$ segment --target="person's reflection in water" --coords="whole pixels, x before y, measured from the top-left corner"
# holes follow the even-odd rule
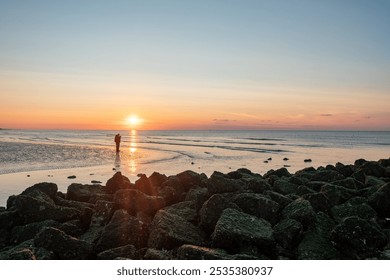
[[[121,167],[121,160],[120,153],[116,153],[115,162],[114,161],[115,166],[115,170],[118,171],[120,171]]]

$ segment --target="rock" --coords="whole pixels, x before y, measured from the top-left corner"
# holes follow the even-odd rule
[[[305,164],[306,163],[309,163],[313,161],[310,159],[304,159]]]
[[[116,191],[124,189],[129,189],[134,187],[130,182],[130,180],[126,177],[121,174],[121,172],[116,172],[113,177],[108,180],[106,184],[105,191],[110,194],[114,194]]]
[[[361,167],[364,163],[368,162],[364,159],[357,159],[359,160],[355,160],[354,165],[357,167]]]
[[[332,241],[336,243],[337,247],[349,258],[356,259],[366,258],[376,253],[384,247],[388,243],[388,238],[378,225],[376,222],[362,219],[358,217],[348,217],[335,227],[331,234]]]
[[[359,170],[363,171],[366,176],[385,177],[386,175],[386,169],[377,162],[371,161],[367,161],[369,162],[366,162],[361,165]]]
[[[101,252],[97,255],[97,259],[102,260],[114,260],[118,258],[131,259],[135,259],[138,257],[136,247],[132,245],[128,245],[124,246],[111,249]]]
[[[233,253],[245,253],[254,248],[256,248],[258,253],[264,254],[270,256],[274,256],[275,246],[275,241],[273,235],[273,231],[270,223],[263,219],[244,213],[238,211],[234,209],[229,208],[224,210],[215,227],[215,229],[212,235],[212,247],[221,248]]]
[[[335,167],[337,171],[346,177],[350,177],[354,172],[354,170],[352,166],[350,165],[345,165],[339,162],[337,163],[336,163]]]
[[[1,212],[0,213],[0,229],[7,230],[12,228],[13,227],[22,223],[18,214],[17,211],[3,211]]]
[[[56,197],[55,200],[56,205],[66,207],[74,208],[80,211],[80,220],[85,228],[89,227],[93,210],[94,205],[90,203],[83,202],[77,201],[67,200],[60,197]]]
[[[303,194],[310,193],[314,192],[314,191],[305,186],[299,186],[291,183],[283,179],[278,179],[280,180],[276,180],[273,185],[273,190],[277,192],[285,195],[292,194],[302,195]]]
[[[11,242],[15,244],[19,244],[23,242],[34,238],[43,228],[48,227],[53,227],[57,228],[62,225],[61,224],[61,223],[51,220],[45,220],[43,221],[34,223],[26,224],[28,225],[18,226],[14,227],[11,232]]]
[[[229,255],[225,250],[221,249],[216,249],[210,248],[191,245],[183,245],[177,249],[177,258],[181,260],[250,260],[259,259],[252,256],[243,254]]]
[[[279,217],[280,205],[272,200],[260,194],[246,193],[242,193],[234,196],[233,202],[239,207],[246,213],[266,220],[272,224],[274,224],[278,221]]]
[[[193,201],[195,205],[195,208],[197,212],[201,209],[202,205],[209,199],[209,195],[208,190],[207,188],[196,188],[189,190],[185,198],[185,201]]]
[[[285,218],[294,219],[298,221],[304,226],[306,227],[310,225],[314,220],[316,215],[314,210],[309,201],[306,200],[302,198],[298,198],[285,207],[282,212],[282,217]]]
[[[375,209],[375,210],[378,214],[378,216],[383,217],[390,217],[390,183],[386,183],[388,184],[385,184],[381,187],[368,198],[368,202],[371,207]]]
[[[147,226],[134,217],[129,215],[125,210],[117,210],[113,215],[111,220],[104,229],[99,240],[96,245],[96,251],[99,252],[122,246],[128,245],[132,245],[137,248],[141,248],[146,245],[146,241],[148,237],[148,233]]]
[[[168,178],[166,175],[161,174],[157,172],[153,172],[151,176],[149,178],[150,183],[154,186],[159,187],[165,182],[169,179]]]
[[[271,185],[264,179],[258,174],[245,174],[244,172],[244,174],[240,180],[248,191],[258,193],[264,193],[264,192],[272,189]]]
[[[207,176],[204,174],[199,174],[193,171],[189,170],[187,170],[176,175],[176,176],[179,180],[184,188],[185,191],[187,191],[191,189],[192,188],[196,188],[202,186],[203,184],[202,182],[207,179]]]
[[[140,178],[135,182],[135,188],[144,193],[148,195],[152,195],[153,196],[157,195],[157,189],[144,174],[141,174]]]
[[[320,170],[322,171],[317,171],[312,177],[311,179],[314,181],[333,182],[339,180],[345,179],[345,177],[337,171],[333,170]]]
[[[284,248],[288,249],[292,249],[298,245],[298,244],[301,240],[303,233],[303,225],[299,222],[294,219],[290,219],[288,218],[282,220],[277,224],[273,227],[275,240]]]
[[[13,202],[13,210],[17,211],[19,217],[23,225],[24,224],[38,222],[46,220],[54,220],[59,222],[63,222],[74,219],[78,219],[82,213],[80,211],[74,208],[58,206],[54,204],[53,200],[40,191],[36,190],[28,195],[21,195],[17,196]]]
[[[339,222],[340,223],[346,218],[352,216],[356,216],[360,218],[368,220],[377,218],[377,214],[373,208],[372,208],[367,204],[365,199],[357,197],[355,197],[342,204],[334,206],[331,210],[332,215],[335,221]]]
[[[47,227],[40,232],[34,239],[34,243],[36,247],[41,247],[54,252],[56,258],[64,260],[79,260],[86,259],[90,256],[92,252],[92,248],[91,244],[81,240],[77,239],[66,234],[60,230],[52,227]]]
[[[275,176],[280,177],[278,178],[285,177],[290,177],[291,175],[287,169],[285,168],[279,168],[281,169],[273,170],[271,168],[271,170],[267,172],[264,176],[264,178],[269,178],[269,177],[274,175]]]
[[[234,179],[232,179],[219,172],[214,172],[208,181],[208,189],[210,194],[224,193],[229,192],[239,191],[244,189],[244,184],[238,180]]]
[[[221,215],[223,211],[227,208],[231,208],[241,210],[237,205],[230,201],[226,199],[223,195],[219,194],[215,194],[206,201],[202,207],[199,212],[200,220],[199,224],[200,228],[204,230],[207,234],[211,234],[214,230],[215,226]]]
[[[359,194],[356,190],[352,190],[347,188],[331,184],[326,184],[322,186],[321,191],[329,200],[333,205],[337,205],[343,203],[353,197]]]
[[[55,197],[58,190],[58,188],[56,184],[52,183],[48,183],[44,182],[46,183],[39,183],[32,186],[28,188],[21,193],[21,195],[27,195],[37,190],[38,190],[44,193],[48,196],[53,199]]]
[[[378,162],[381,166],[386,168],[389,167],[390,167],[390,158],[388,159],[380,159]]]
[[[358,181],[353,178],[349,177],[347,178],[342,180],[334,181],[333,184],[344,187],[350,189],[355,190],[359,190],[365,188],[365,185]]]
[[[172,254],[169,252],[165,250],[159,250],[151,248],[148,248],[145,253],[143,259],[146,260],[172,260]]]
[[[71,175],[71,176],[66,177],[69,179],[76,179],[76,176],[75,175]]]
[[[115,193],[114,200],[114,204],[116,209],[126,209],[129,213],[133,215],[140,211],[153,215],[157,211],[165,206],[165,200],[160,196],[151,196],[147,195],[140,191],[135,189],[123,189],[119,190]]]
[[[69,186],[68,185],[66,197],[69,200],[84,202],[95,203],[97,199],[101,196],[106,196],[105,193],[104,188],[100,186],[94,185],[85,185],[74,183]],[[109,197],[108,195],[107,198]]]
[[[350,176],[353,178],[363,184],[364,184],[366,180],[366,176],[363,170],[359,169],[359,170],[355,172]]]
[[[386,183],[385,181],[373,176],[366,176],[365,184],[361,184],[361,187],[358,189],[363,189],[365,187],[379,187],[385,184]]]
[[[192,224],[181,217],[161,209],[155,216],[150,226],[150,233],[148,243],[148,247],[152,248],[169,250],[180,246],[184,244],[191,244],[201,246],[205,245],[205,237],[204,233]]]
[[[169,206],[162,209],[165,211],[172,214],[177,215],[189,222],[196,224],[198,216],[197,212],[195,208],[195,203],[191,201],[184,201]]]
[[[303,238],[298,247],[297,253],[298,253],[297,258],[301,260],[329,260],[342,259],[342,255],[340,253],[333,245],[330,239],[330,233],[333,229],[335,225],[332,219],[327,215],[321,212],[319,212],[316,217],[313,227],[304,234]]]
[[[264,194],[269,197],[274,201],[276,202],[283,208],[287,205],[293,201],[293,200],[284,195],[281,194],[277,192],[270,191],[266,191]]]
[[[163,197],[167,205],[173,204],[181,201],[184,200],[186,194],[184,188],[179,180],[176,176],[171,176],[162,184],[158,194]]]
[[[110,220],[114,211],[114,203],[112,202],[107,201],[103,200],[98,200],[94,206],[93,211],[93,213],[91,219],[91,226],[97,226],[97,227],[101,226],[105,226]]]
[[[330,210],[332,206],[332,204],[330,200],[322,193],[310,193],[302,196],[302,198],[308,201],[309,201],[315,212],[323,212],[328,213]]]
[[[289,159],[290,158],[285,158],[287,157],[283,158],[283,161],[288,161]]]
[[[96,180],[92,180],[91,183],[94,184],[100,184],[103,182]]]

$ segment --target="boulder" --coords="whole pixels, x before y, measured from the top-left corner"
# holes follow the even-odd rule
[[[160,196],[151,196],[147,195],[140,191],[135,189],[123,189],[119,190],[115,193],[114,200],[114,207],[117,209],[123,209],[127,210],[131,214],[135,214],[140,211],[153,215],[157,211],[165,206],[165,200]]]
[[[101,226],[105,226],[110,220],[114,212],[114,203],[112,202],[107,201],[103,200],[98,200],[94,206],[93,211],[92,217],[91,218],[91,222],[90,226],[97,226],[97,227]]]
[[[110,249],[127,245],[133,245],[137,248],[141,248],[145,246],[148,235],[148,230],[146,226],[136,218],[134,216],[130,216],[125,210],[117,210],[113,215],[110,221],[106,226],[101,234],[101,236],[96,245],[96,251],[101,252]]]
[[[135,188],[140,191],[148,195],[152,195],[153,196],[157,195],[158,190],[156,186],[154,186],[150,180],[149,180],[145,174],[141,174],[140,178],[135,182]]]
[[[345,179],[345,176],[335,170],[320,170],[322,171],[317,171],[312,177],[311,179],[314,181],[333,182],[339,180]]]
[[[169,250],[180,246],[184,244],[191,244],[201,246],[205,245],[205,235],[202,231],[192,224],[183,218],[177,215],[168,212],[164,210],[159,210],[155,216],[150,226],[150,233],[148,243],[148,247],[152,248]]]
[[[234,179],[232,179],[228,177],[222,173],[218,172],[214,172],[210,177],[208,181],[208,189],[210,194],[224,193],[229,192],[242,191],[244,188],[245,184],[242,182],[238,180]]]
[[[306,194],[302,196],[302,198],[308,201],[309,201],[315,212],[323,212],[328,213],[330,210],[332,206],[332,204],[330,200],[322,193],[309,193],[311,194]]]
[[[263,195],[255,193],[241,193],[234,196],[233,202],[239,207],[246,213],[266,220],[272,224],[274,224],[279,220],[280,205],[276,202],[268,198]]]
[[[390,167],[390,158],[386,159],[380,159],[378,162],[381,166],[385,168]]]
[[[68,185],[66,197],[69,200],[83,202],[95,203],[97,199],[101,199],[101,197],[105,197],[106,199],[110,199],[111,197],[106,195],[103,187],[99,185],[85,185],[74,183],[69,186]]]
[[[203,181],[207,180],[207,176],[204,174],[199,174],[193,171],[189,170],[187,170],[176,175],[176,176],[179,180],[184,188],[185,191],[187,191],[191,189],[191,188],[195,188],[199,187],[203,185]]]
[[[250,255],[240,254],[232,255],[228,254],[225,250],[221,249],[216,249],[198,246],[190,245],[186,244],[179,247],[177,251],[177,258],[181,260],[253,260],[259,258]]]
[[[106,184],[105,189],[106,193],[113,194],[117,191],[120,190],[125,189],[129,189],[134,187],[134,185],[132,185],[130,181],[127,177],[122,175],[121,172],[116,172],[113,177],[108,180]]]
[[[276,202],[283,208],[287,205],[293,201],[293,200],[284,195],[281,194],[276,192],[270,191],[266,191],[265,194],[267,196],[271,199]]]
[[[345,219],[338,225],[334,229],[331,233],[331,239],[342,252],[350,259],[363,259],[376,254],[380,250],[384,248],[388,242],[388,239],[386,235],[376,222],[369,220],[362,219],[355,216],[353,217],[349,217]]]
[[[368,201],[369,205],[373,208],[374,208],[380,217],[385,217],[389,218],[390,216],[390,183],[387,183],[382,186],[375,192],[371,195],[369,196]]]
[[[145,253],[143,259],[146,260],[172,260],[173,258],[172,254],[169,251],[165,250],[161,250],[150,248],[148,248]]]
[[[34,245],[37,247],[41,247],[47,250],[54,252],[56,258],[63,260],[77,260],[88,259],[92,252],[92,245],[84,241],[77,239],[66,234],[60,230],[52,227],[47,227],[40,232],[34,239]]]
[[[191,201],[183,201],[163,208],[163,210],[167,212],[181,217],[187,221],[196,224],[198,217],[197,211],[196,211],[195,207],[195,203]]]
[[[373,208],[366,203],[366,199],[355,197],[342,204],[334,206],[331,210],[332,216],[336,222],[342,222],[345,218],[353,216],[356,216],[360,218],[368,220],[377,218],[377,214]]]
[[[57,228],[62,225],[61,223],[51,220],[44,220],[44,221],[27,224],[28,225],[18,226],[14,227],[11,232],[11,242],[15,244],[19,244],[23,242],[34,238],[43,228],[48,227],[53,227]]]
[[[80,220],[85,228],[89,227],[91,220],[91,218],[93,211],[94,204],[83,202],[77,201],[67,200],[60,197],[56,197],[55,200],[56,205],[66,207],[74,208],[80,211]]]
[[[264,173],[264,178],[269,178],[271,176],[276,176],[280,178],[283,177],[290,177],[291,175],[287,169],[283,167],[284,168],[281,168],[276,170],[272,170],[272,169],[265,174]]]
[[[215,194],[209,198],[203,205],[199,212],[200,220],[199,224],[200,228],[204,230],[207,234],[211,234],[214,230],[215,226],[221,215],[223,211],[227,208],[231,208],[239,210],[241,209],[238,206],[232,202],[226,199],[223,195],[219,194]]]
[[[329,200],[333,205],[337,205],[342,203],[359,194],[357,190],[352,190],[347,188],[332,184],[326,184],[322,186],[321,191]]]
[[[28,188],[21,193],[21,195],[28,195],[28,194],[33,192],[36,190],[38,190],[44,193],[48,196],[53,199],[55,197],[58,190],[57,184],[44,182],[45,183],[39,183],[32,186]]]
[[[119,258],[128,259],[136,259],[138,258],[137,254],[137,250],[135,246],[131,245],[126,245],[124,246],[115,248],[106,250],[106,251],[101,252],[97,255],[97,259],[102,260],[114,260]]]
[[[212,234],[212,247],[221,248],[233,253],[244,253],[254,250],[251,248],[257,248],[256,253],[264,254],[273,257],[275,252],[275,241],[273,235],[273,231],[270,223],[263,219],[244,213],[238,211],[234,209],[228,208],[223,211],[221,216],[216,225],[213,233]]]
[[[309,201],[302,198],[298,198],[285,207],[282,212],[282,217],[285,218],[294,219],[298,221],[305,227],[309,226],[315,219],[316,215],[314,210]]]
[[[386,175],[386,169],[378,162],[373,161],[370,161],[366,162],[361,165],[359,170],[363,171],[366,176],[383,177],[387,176]]]
[[[295,219],[291,219],[287,218],[282,220],[277,224],[273,227],[274,232],[274,236],[277,243],[281,246],[286,249],[292,249],[298,245],[301,240],[303,233],[303,225]]]
[[[152,186],[160,187],[163,183],[167,181],[168,177],[166,175],[158,173],[159,172],[153,172],[150,177],[149,175],[149,180]]]
[[[209,189],[201,187],[203,188],[194,188],[188,191],[187,195],[186,193],[185,201],[190,201],[194,202],[196,211],[199,211],[204,203],[209,199],[209,195],[208,190]]]
[[[346,177],[350,177],[354,172],[354,170],[353,166],[349,165],[345,165],[339,162],[335,165],[336,170],[341,174]]]
[[[184,200],[186,193],[184,188],[179,180],[176,176],[170,176],[161,186],[159,189],[158,195],[163,197],[167,205],[173,204],[181,201]]]

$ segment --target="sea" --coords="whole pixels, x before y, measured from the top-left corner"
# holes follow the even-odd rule
[[[56,181],[56,174],[61,170],[66,170],[70,174],[77,170],[85,170],[85,173],[99,175],[103,184],[115,172],[120,171],[134,182],[139,174],[149,175],[155,171],[167,175],[174,175],[186,170],[190,170],[210,176],[215,170],[226,173],[241,168],[246,168],[256,173],[263,174],[269,170],[286,167],[291,173],[310,166],[316,167],[339,163],[353,164],[356,159],[377,160],[390,157],[390,131],[244,131],[151,131],[129,130],[124,131],[88,130],[2,130],[0,132],[0,196],[7,196],[12,190],[9,178],[27,177],[33,177],[34,172],[46,172],[52,181]],[[121,133],[121,145],[120,152],[116,154],[114,138],[116,133]],[[65,186],[68,181],[60,180]],[[8,185],[7,192],[1,192]],[[34,178],[27,182],[32,183]]]

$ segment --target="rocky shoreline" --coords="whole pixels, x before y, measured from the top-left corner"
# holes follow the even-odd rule
[[[149,177],[142,175],[133,183],[118,171],[105,185],[91,185],[71,184],[65,193],[60,193],[54,183],[40,183],[28,188],[20,194],[9,197],[6,208],[0,208],[0,259],[41,259],[45,260],[92,259],[138,259],[155,260],[178,259],[222,259],[226,260],[255,259],[390,259],[390,158],[372,162],[360,158],[352,165],[337,164],[315,169],[310,166],[291,175],[286,168],[271,170],[263,175],[253,173],[245,168],[225,174],[216,171],[209,177],[189,170],[170,177],[155,172]]]

